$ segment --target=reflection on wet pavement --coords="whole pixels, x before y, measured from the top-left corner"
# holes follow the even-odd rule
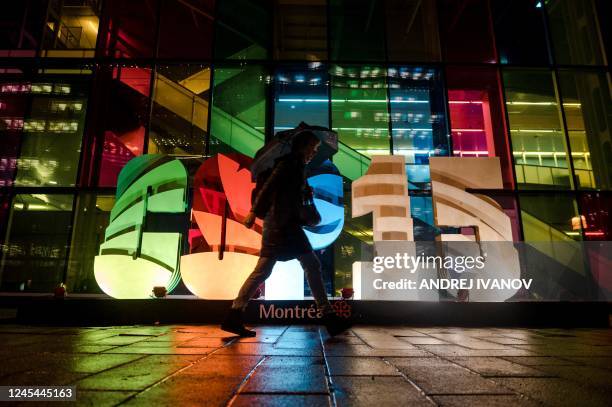
[[[76,328],[9,325],[0,325],[0,385],[77,385],[77,405],[108,406],[121,405],[231,405],[236,406],[273,405],[430,405],[572,405],[607,406],[612,404],[612,331],[604,329],[531,329],[371,326],[359,326],[341,336],[330,338],[317,326],[259,326],[255,338],[238,339],[210,325],[128,326]]]

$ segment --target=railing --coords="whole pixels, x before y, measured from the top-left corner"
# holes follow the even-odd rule
[[[563,187],[570,187],[570,171],[568,168],[520,164],[515,164],[517,183],[521,184],[532,184],[547,185]]]
[[[371,160],[370,158],[362,154],[340,141],[338,141],[338,150],[333,159],[334,164],[337,166],[341,174],[352,181],[364,175],[369,167]]]

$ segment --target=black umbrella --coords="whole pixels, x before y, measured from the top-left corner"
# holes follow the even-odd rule
[[[332,157],[338,150],[338,137],[336,132],[327,128],[320,126],[310,126],[302,121],[296,128],[283,131],[276,134],[273,139],[268,142],[259,150],[258,150],[250,167],[253,182],[256,180],[258,175],[274,166],[276,159],[290,153],[293,139],[299,133],[306,130],[311,131],[322,142],[316,155],[309,164],[310,168],[315,168],[319,166],[326,160]]]

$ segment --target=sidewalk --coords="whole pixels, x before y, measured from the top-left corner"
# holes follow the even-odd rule
[[[237,340],[213,326],[191,325],[154,326],[123,326],[92,328],[62,328],[0,325],[0,385],[77,385],[77,405],[110,406],[120,404],[150,406],[221,405],[246,406],[308,405],[315,406],[335,405],[398,406],[414,405],[487,406],[518,405],[612,406],[612,329],[480,329],[441,327],[431,328],[358,326],[346,335],[331,339],[318,326],[260,326],[257,337]]]

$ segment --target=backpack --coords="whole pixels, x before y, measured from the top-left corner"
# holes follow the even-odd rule
[[[274,168],[270,168],[264,171],[263,171],[257,176],[255,188],[251,191],[251,205],[254,205],[256,199],[263,186],[271,174]],[[272,203],[272,194],[268,194],[267,196],[263,196],[260,198],[264,201],[260,203],[260,207],[259,211],[256,211],[255,214],[258,218],[263,219],[266,215]]]

